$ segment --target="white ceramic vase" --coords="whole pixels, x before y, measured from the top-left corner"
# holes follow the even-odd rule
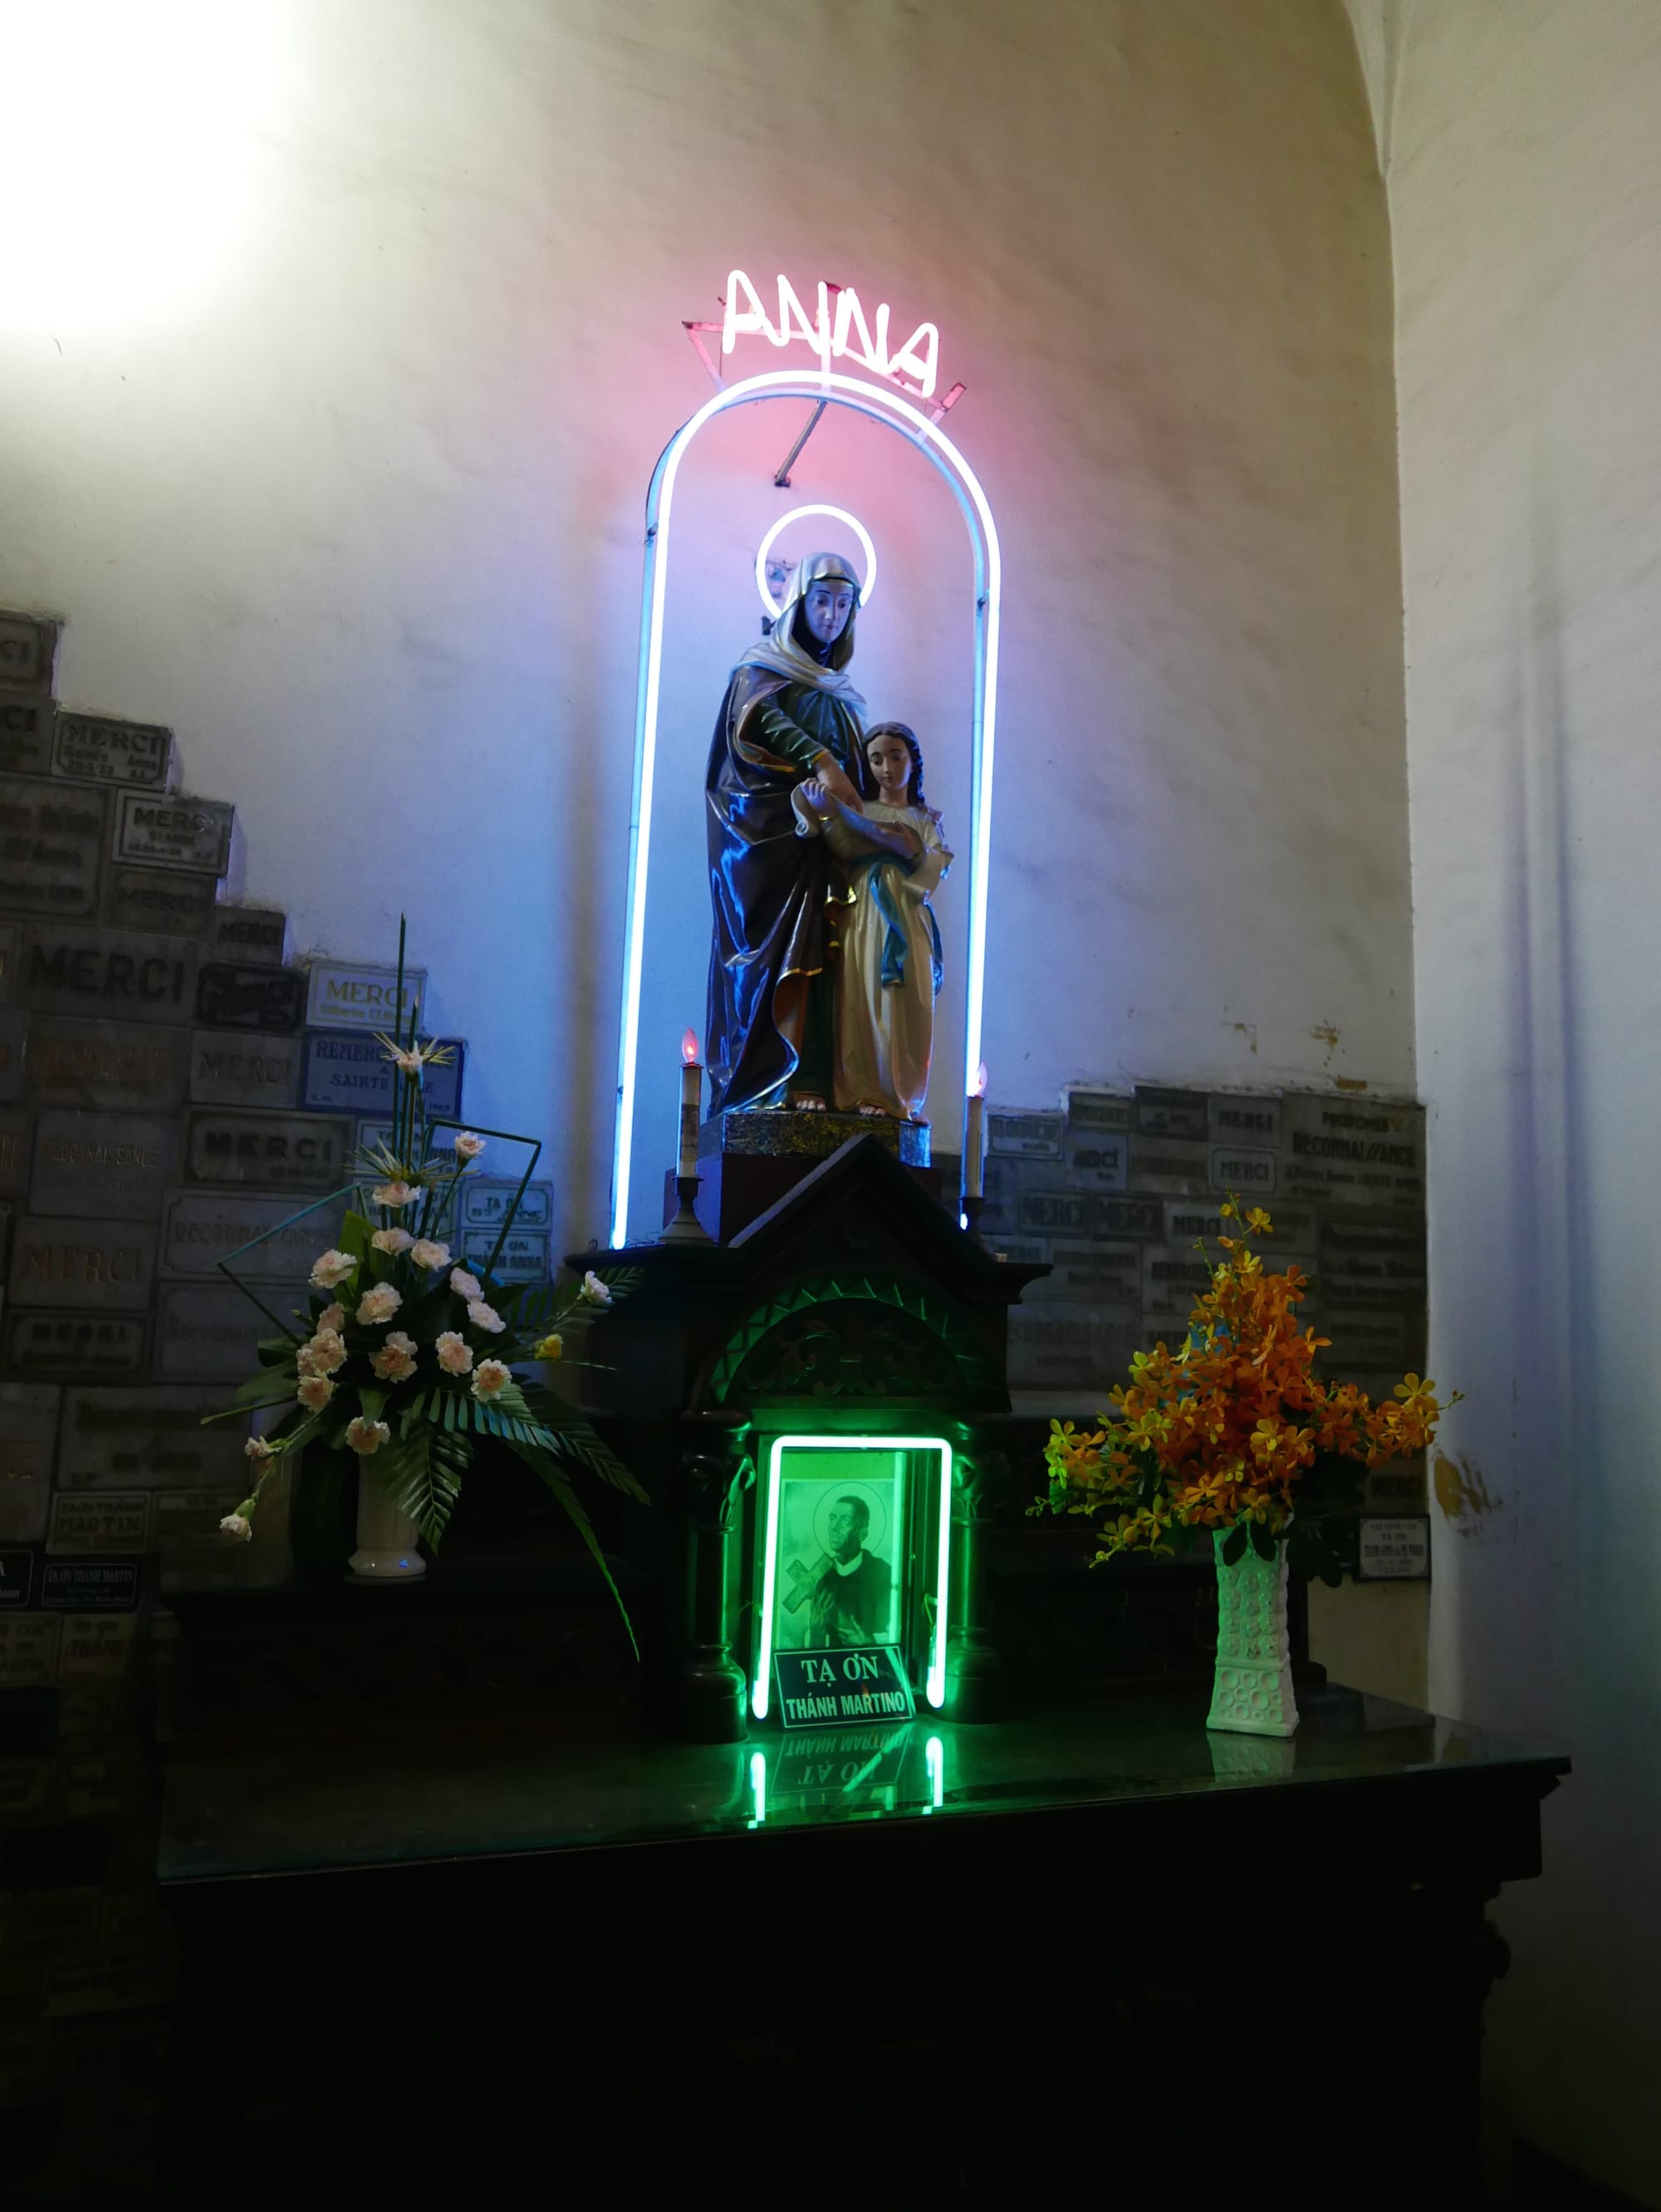
[[[1215,1530],[1214,1535],[1218,1595],[1218,1632],[1213,1698],[1207,1724],[1209,1729],[1246,1735],[1286,1738],[1294,1735],[1299,1722],[1290,1670],[1287,1616],[1287,1560],[1285,1542],[1277,1544],[1273,1562],[1262,1559],[1249,1542],[1241,1559],[1232,1566],[1224,1563],[1223,1547],[1230,1531]]]
[[[370,1462],[360,1465],[356,1530],[357,1547],[349,1558],[349,1567],[353,1577],[367,1579],[411,1579],[425,1574],[426,1562],[418,1551],[418,1532],[415,1522],[390,1502]]]

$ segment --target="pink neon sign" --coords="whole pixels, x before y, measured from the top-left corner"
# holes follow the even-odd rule
[[[794,342],[806,342],[827,371],[834,359],[851,359],[882,376],[894,379],[926,398],[933,398],[937,382],[939,331],[932,322],[921,323],[902,346],[889,351],[890,307],[885,303],[876,308],[874,333],[856,291],[821,281],[817,287],[816,312],[810,319],[790,280],[781,275],[777,280],[777,319],[770,318],[754,284],[743,271],[734,270],[728,281],[722,335],[722,355],[730,355],[740,336],[764,337],[779,349]]]

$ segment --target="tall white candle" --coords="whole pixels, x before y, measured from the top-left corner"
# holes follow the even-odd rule
[[[966,1196],[979,1198],[984,1194],[984,1173],[983,1167],[985,1095],[987,1078],[985,1062],[980,1063],[975,1085],[968,1094],[963,1176],[963,1187]]]
[[[698,1152],[701,1106],[701,1068],[699,1042],[694,1031],[688,1027],[682,1042],[681,1103],[677,1175],[683,1179],[698,1174]]]

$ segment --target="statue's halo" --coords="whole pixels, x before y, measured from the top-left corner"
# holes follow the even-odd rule
[[[864,581],[859,594],[859,606],[863,611],[873,596],[877,570],[877,556],[871,536],[857,517],[846,510],[829,505],[803,505],[785,514],[770,526],[757,552],[755,565],[756,583],[765,611],[770,619],[778,616],[779,605],[768,589],[767,580],[767,559],[780,533],[792,522],[809,517],[825,517],[844,523],[858,538],[864,557]]]

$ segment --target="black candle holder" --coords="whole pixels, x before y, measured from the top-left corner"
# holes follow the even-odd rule
[[[694,1205],[703,1178],[699,1175],[683,1176],[677,1173],[675,1179],[680,1209],[657,1241],[664,1243],[711,1244],[714,1242],[696,1216]]]
[[[985,1205],[984,1193],[973,1194],[965,1192],[961,1198],[961,1210],[967,1224],[967,1233],[978,1243],[982,1242],[979,1222]]]

